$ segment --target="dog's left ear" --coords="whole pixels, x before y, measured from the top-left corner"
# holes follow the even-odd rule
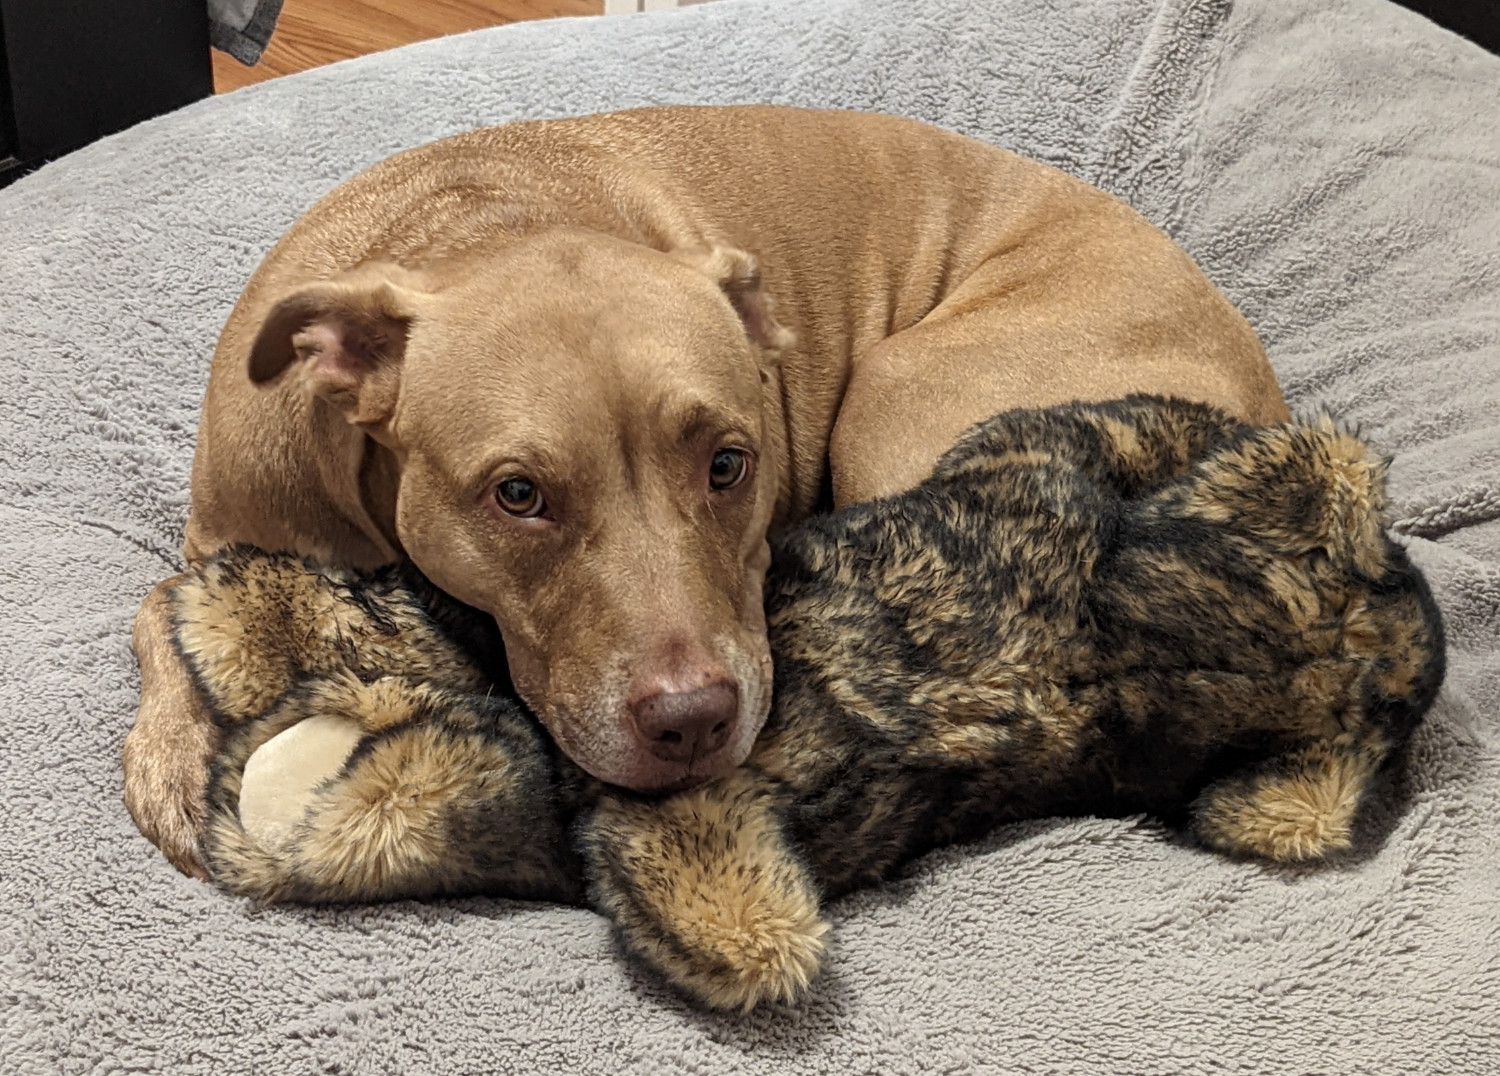
[[[276,381],[289,366],[300,365],[308,389],[334,404],[351,423],[374,427],[388,420],[397,398],[410,324],[415,318],[421,294],[417,275],[392,264],[371,262],[326,280],[306,284],[281,297],[266,315],[252,345],[246,369],[250,381],[258,386]]]
[[[713,246],[684,248],[672,252],[673,258],[714,279],[738,314],[750,339],[773,357],[795,344],[795,334],[775,320],[775,300],[763,287],[758,262],[752,254],[732,247]]]

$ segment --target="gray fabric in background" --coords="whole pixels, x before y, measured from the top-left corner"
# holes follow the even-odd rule
[[[258,61],[274,30],[282,5],[282,0],[207,0],[210,41],[211,46],[226,52],[242,63],[252,65]]]
[[[736,0],[654,15],[527,24],[436,41],[237,91],[102,141],[0,191],[0,1020],[0,1067],[11,1073],[847,1073],[1497,1073],[1500,1061],[1500,299],[1500,60],[1377,0],[1076,0]],[[241,284],[280,231],[335,182],[396,150],[475,125],[652,103],[754,101],[849,107],[913,115],[1042,158],[1118,192],[1179,239],[1256,324],[1297,409],[1327,404],[1395,455],[1393,508],[1449,619],[1453,675],[1416,748],[1388,838],[1355,864],[1303,874],[1225,861],[1177,844],[1147,821],[1053,820],[1008,828],[979,845],[927,857],[902,881],[835,906],[834,957],[806,1007],[735,1018],[698,1013],[616,961],[606,924],[586,911],[486,900],[263,912],[175,874],[135,832],[120,803],[119,751],[136,699],[128,625],[148,586],[177,568],[194,428],[212,341]]]

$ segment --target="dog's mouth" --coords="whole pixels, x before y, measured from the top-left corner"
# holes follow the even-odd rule
[[[681,776],[664,784],[647,787],[634,786],[632,790],[650,796],[668,796],[687,791],[711,782],[726,775],[737,766],[722,764],[711,759],[702,765],[695,760]],[[723,751],[715,754],[722,755]]]
[[[682,762],[666,761],[655,756],[647,749],[629,740],[628,732],[603,738],[582,737],[572,733],[567,721],[549,727],[560,749],[581,768],[603,782],[646,795],[667,795],[692,789],[726,775],[744,761],[753,745],[754,734],[749,735],[747,743],[740,728],[744,715],[736,723],[736,734],[720,748]],[[602,740],[614,740],[617,750],[604,750]]]
[[[726,675],[674,692],[643,694],[639,661],[622,655],[602,669],[573,668],[568,678],[587,687],[570,691],[544,668],[524,659],[524,651],[509,650],[514,685],[565,756],[599,781],[645,795],[662,795],[687,790],[724,776],[746,761],[770,712],[773,672],[769,646],[765,639],[717,637],[706,648]]]

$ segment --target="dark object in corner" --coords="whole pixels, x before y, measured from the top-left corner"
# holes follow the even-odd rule
[[[1493,0],[1395,0],[1399,4],[1464,37],[1492,53],[1500,54],[1500,4]]]
[[[112,0],[108,4],[81,0],[0,0],[0,186],[50,159],[105,136],[208,95],[213,91],[205,0]]]

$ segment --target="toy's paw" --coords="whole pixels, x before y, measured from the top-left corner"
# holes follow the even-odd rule
[[[743,771],[724,781],[656,803],[606,798],[587,825],[584,843],[591,870],[595,904],[616,923],[626,949],[661,971],[675,986],[711,1007],[747,1011],[765,1002],[798,1000],[818,973],[825,950],[828,925],[820,914],[816,886],[784,840],[778,810]]]
[[[1365,751],[1320,743],[1272,760],[1250,773],[1227,778],[1205,790],[1194,806],[1196,836],[1206,845],[1228,854],[1255,856],[1283,863],[1319,861],[1351,848],[1354,820],[1378,760]]]
[[[755,878],[735,879],[749,884],[743,888],[715,894],[712,886],[681,894],[684,903],[670,912],[677,917],[668,929],[677,936],[659,939],[656,962],[680,984],[710,1007],[748,1011],[765,1002],[794,1002],[804,995],[820,968],[826,948],[827,922],[819,915],[815,893],[800,885],[787,886],[784,878],[766,884]]]
[[[312,805],[321,786],[338,775],[364,735],[359,725],[339,717],[320,714],[308,717],[271,738],[254,751],[245,764],[239,787],[239,819],[250,837],[269,852],[278,852],[285,848]]]

